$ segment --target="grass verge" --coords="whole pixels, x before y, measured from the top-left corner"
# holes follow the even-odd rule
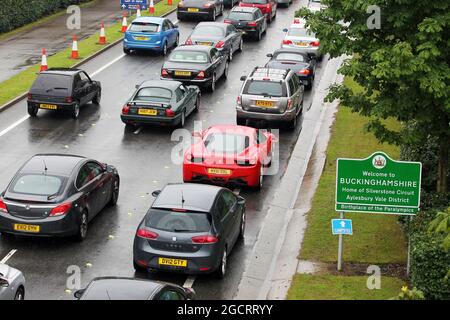
[[[40,63],[32,66],[12,77],[0,83],[0,106],[8,102],[27,91],[33,83],[40,68]],[[68,43],[67,48],[47,58],[49,67],[64,67],[69,68],[80,62],[82,60],[74,60],[70,59],[71,47],[71,43]],[[86,58],[101,50],[105,46],[97,44],[99,35],[99,33],[96,33],[78,43],[79,54],[81,59]],[[121,26],[121,21],[115,24],[105,28],[108,43],[111,43],[122,38],[123,34],[120,32]],[[172,6],[168,6],[165,1],[160,2],[155,5],[155,14],[151,16],[160,16],[170,11],[175,8],[180,0],[173,0]],[[149,16],[148,11],[143,11],[141,16]],[[130,17],[128,21],[130,23],[134,17]]]

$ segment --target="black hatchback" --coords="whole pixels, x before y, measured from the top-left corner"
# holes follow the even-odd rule
[[[39,109],[54,110],[61,110],[70,112],[73,118],[78,118],[80,109],[80,106],[84,105],[92,101],[92,102],[99,105],[101,97],[101,85],[99,81],[93,81],[85,71],[78,69],[53,68],[39,73],[28,94],[27,106],[29,115],[36,118]]]
[[[267,21],[266,17],[259,8],[251,7],[233,7],[228,16],[224,21],[226,23],[232,24],[236,29],[241,30],[243,35],[252,36],[258,40],[261,40],[262,36],[267,30]]]
[[[227,259],[238,239],[244,237],[245,223],[245,200],[228,189],[210,185],[192,184],[169,184],[161,191],[156,191],[152,194],[157,197],[139,226],[137,230],[134,242],[134,266],[136,270],[154,270],[178,272],[189,274],[200,274],[215,273],[218,278],[222,278],[226,275]]]
[[[119,192],[119,175],[115,167],[86,158],[80,156],[56,154],[39,154],[34,156],[22,166],[13,178],[4,192],[0,194],[0,232],[23,235],[44,236],[75,236],[79,241],[84,240],[87,234],[88,224],[107,204],[115,205],[117,201]]]

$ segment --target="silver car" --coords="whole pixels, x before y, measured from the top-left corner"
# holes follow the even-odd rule
[[[236,120],[238,125],[246,125],[248,120],[253,120],[267,122],[288,122],[289,129],[295,129],[297,124],[297,119],[303,108],[304,87],[296,74],[291,70],[277,69],[257,67],[247,76],[240,77],[244,82],[237,100],[237,107],[236,105],[237,116]]]
[[[283,30],[286,34],[281,44],[281,48],[293,48],[309,54],[315,57],[320,61],[321,61],[323,57],[323,53],[321,51],[320,41],[311,30],[307,28],[301,23],[293,23],[290,27]]]
[[[24,300],[25,296],[25,279],[22,272],[7,265],[0,262],[0,300]]]
[[[327,7],[321,3],[321,0],[309,0],[308,3],[308,9],[313,12],[316,12],[321,10]]]

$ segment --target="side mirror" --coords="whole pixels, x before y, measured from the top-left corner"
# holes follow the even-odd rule
[[[289,29],[285,28],[284,27],[283,32],[287,33],[289,31],[287,30]]]
[[[240,79],[240,81],[245,81],[247,78],[247,76],[241,76]]]
[[[241,205],[245,204],[245,199],[241,196],[237,196],[238,198],[238,203]]]
[[[138,84],[136,84],[135,87],[135,89],[139,89],[140,85]]]
[[[272,58],[273,56],[274,55],[270,53],[266,55],[267,57]]]
[[[176,23],[174,26],[175,29],[178,29],[179,27]]]
[[[80,289],[82,290],[78,290],[74,293],[74,297],[77,299],[80,299],[84,293],[85,291],[85,289]]]
[[[153,191],[151,195],[154,197],[157,197],[161,192],[161,190],[156,190],[154,191]]]

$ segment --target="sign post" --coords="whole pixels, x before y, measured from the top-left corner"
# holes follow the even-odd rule
[[[140,7],[141,10],[144,10],[148,8],[148,0],[120,0],[120,5],[122,10],[129,10],[131,13],[131,10],[136,10]]]
[[[332,219],[332,234],[335,235],[339,235],[338,254],[338,271],[342,271],[343,251],[343,235],[352,235],[353,233],[352,224],[352,220],[348,219],[344,219],[344,213],[340,211],[340,219]]]

